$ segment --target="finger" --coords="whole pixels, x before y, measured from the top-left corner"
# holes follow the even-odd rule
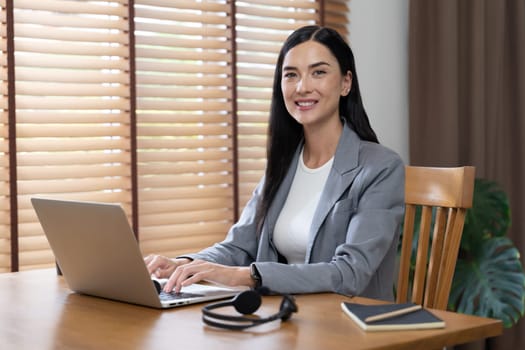
[[[191,262],[190,262],[183,265],[177,266],[172,274],[169,278],[164,288],[164,292],[172,292],[170,291],[180,292],[183,285],[183,282],[193,275],[197,273],[201,267],[206,262],[196,260]],[[186,283],[185,286],[192,284],[190,283]]]
[[[164,286],[163,291],[168,293],[172,291],[179,292],[180,292],[181,287],[178,283],[178,277],[180,274],[180,267],[177,267],[168,279],[165,285]]]
[[[154,257],[155,256],[151,254],[149,255],[148,255],[145,257],[144,258],[145,263],[147,264],[151,262],[151,261]]]
[[[157,277],[169,276],[170,273],[173,266],[173,262],[169,259],[163,256],[155,255],[150,261],[147,265],[148,273],[153,274]]]
[[[148,270],[148,271],[151,275],[155,270],[157,270],[160,265],[159,258],[159,256],[155,256],[157,255],[153,256],[148,256],[145,260],[146,266]]]
[[[155,262],[156,256],[150,255],[149,254],[144,260],[149,273],[152,274],[153,272],[157,267]]]
[[[213,271],[208,269],[206,270],[200,271],[189,276],[181,282],[181,287],[189,286],[189,285],[205,280],[208,275]]]

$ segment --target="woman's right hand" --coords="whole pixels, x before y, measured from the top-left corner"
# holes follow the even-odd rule
[[[191,262],[191,259],[185,258],[170,259],[170,258],[161,255],[157,255],[153,254],[148,256],[144,258],[145,263],[149,273],[157,278],[169,278],[177,267]]]

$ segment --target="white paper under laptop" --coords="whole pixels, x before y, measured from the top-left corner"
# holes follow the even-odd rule
[[[180,295],[175,298],[166,295],[160,296],[148,272],[135,237],[123,209],[119,205],[113,204],[39,198],[32,198],[31,201],[59,266],[70,289],[79,293],[156,308],[166,308],[226,298],[237,294],[238,290],[203,284],[196,284],[183,288]]]

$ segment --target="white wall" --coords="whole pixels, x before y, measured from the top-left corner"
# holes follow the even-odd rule
[[[350,42],[356,61],[356,67],[363,99],[371,123],[378,136],[380,142],[398,152],[405,162],[409,164],[408,95],[408,12],[409,0],[349,0],[350,12],[349,21]]]

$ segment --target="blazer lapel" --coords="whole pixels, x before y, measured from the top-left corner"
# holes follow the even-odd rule
[[[313,244],[321,226],[330,211],[342,194],[346,191],[353,181],[360,168],[358,165],[358,158],[360,143],[361,141],[355,132],[345,125],[336,152],[333,165],[328,177],[326,184],[320,198],[318,206],[313,217],[310,232],[310,238],[305,261],[309,261]]]

